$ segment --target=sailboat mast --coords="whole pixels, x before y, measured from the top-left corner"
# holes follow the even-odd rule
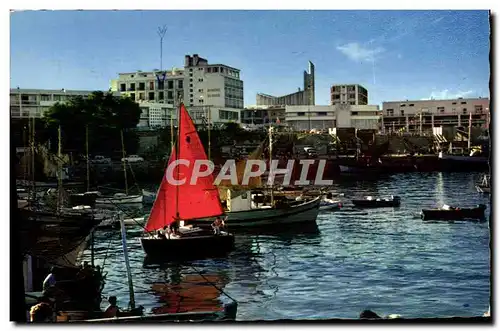
[[[33,198],[37,197],[36,196],[35,185],[35,122],[35,118],[33,115],[33,120],[31,134],[32,134],[31,141],[31,166],[32,186],[32,190]]]
[[[211,127],[210,129],[211,123],[211,110],[209,106],[208,111],[208,146],[208,160],[211,160]]]
[[[179,106],[178,111],[178,117],[177,115],[178,121],[177,139],[176,144],[176,160],[179,160],[180,152],[179,148],[180,149],[181,121],[181,112],[182,102]],[[176,221],[179,221],[179,185],[176,185]],[[180,168],[181,167],[177,166],[177,180],[179,179],[180,175]]]
[[[272,125],[270,125],[269,130],[269,168],[271,167],[272,159]],[[274,204],[274,196],[273,189],[273,185],[271,182],[271,206],[275,205]]]
[[[57,210],[59,211],[61,207],[62,191],[62,155],[61,134],[61,127],[59,124],[58,131],[58,191]]]
[[[120,131],[121,135],[122,153],[123,162],[122,160],[124,173],[125,187],[125,192],[127,196],[128,194],[128,185],[127,178],[126,161],[125,159],[126,155],[124,143],[123,129]]]
[[[89,152],[88,133],[88,125],[86,125],[86,158],[87,176],[87,193],[90,189],[90,172],[89,161]]]
[[[120,213],[120,222],[122,238],[122,244],[127,273],[128,282],[130,298],[130,305],[131,309],[135,309],[135,301],[133,285],[132,278],[129,261],[128,254],[126,238],[126,231],[124,223],[124,217],[123,213]]]

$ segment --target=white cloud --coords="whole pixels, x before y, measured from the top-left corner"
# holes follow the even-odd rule
[[[350,59],[354,61],[369,61],[373,62],[376,56],[384,52],[385,50],[383,47],[369,48],[363,46],[356,42],[352,42],[338,47],[336,48]]]
[[[472,96],[475,92],[473,90],[463,91],[459,91],[456,93],[451,93],[450,90],[446,89],[445,90],[439,91],[433,91],[430,96],[429,99],[451,99],[464,98]]]

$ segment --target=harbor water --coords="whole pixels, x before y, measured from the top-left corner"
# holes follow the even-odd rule
[[[226,295],[218,293],[207,281],[213,282],[238,303],[237,320],[314,319],[357,318],[362,310],[371,309],[380,315],[399,314],[407,318],[424,318],[458,316],[480,316],[488,310],[490,299],[490,196],[477,193],[474,186],[481,177],[482,173],[408,173],[368,180],[356,179],[337,181],[334,186],[345,206],[339,211],[320,213],[317,220],[317,231],[302,233],[299,229],[291,233],[236,235],[236,249],[226,258],[195,261],[181,265],[148,263],[140,244],[141,226],[127,228],[127,244],[131,265],[136,306],[141,304],[147,313],[171,312],[177,305],[186,305],[187,309],[211,309],[231,300]],[[103,296],[117,295],[119,306],[126,308],[129,301],[129,291],[119,229],[97,231],[95,237],[95,260],[107,273]],[[487,205],[487,222],[439,222],[421,221],[420,209],[438,207],[444,204],[463,207],[474,206],[480,203]],[[355,209],[349,200],[369,195],[374,196],[397,195],[401,197],[401,208]],[[83,259],[90,260],[90,250],[85,250]]]

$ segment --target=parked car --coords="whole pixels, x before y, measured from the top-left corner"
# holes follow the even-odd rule
[[[137,162],[143,162],[144,160],[143,158],[137,155],[128,155],[130,156],[121,159],[122,162],[136,163]]]
[[[93,160],[92,158],[90,161],[90,163],[97,164],[104,164],[111,163],[111,159],[101,155],[96,155]]]

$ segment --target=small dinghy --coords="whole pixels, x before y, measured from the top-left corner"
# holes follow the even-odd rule
[[[332,197],[333,197],[331,193],[329,193],[321,200],[319,210],[322,211],[331,211],[338,210],[342,207],[342,203],[339,201],[333,200]]]
[[[374,198],[370,196],[368,196],[364,198],[366,199],[356,199],[352,200],[352,204],[353,203],[355,207],[374,208],[381,207],[399,207],[400,205],[400,197],[396,196],[391,196],[391,198],[386,198],[382,199],[378,198]]]
[[[466,219],[483,220],[485,217],[485,213],[486,207],[484,204],[480,204],[476,207],[472,208],[459,208],[445,205],[441,208],[435,209],[422,209],[421,214],[421,218],[424,220],[461,220]]]
[[[224,213],[217,188],[213,183],[213,175],[199,177],[194,185],[190,184],[194,169],[195,161],[208,159],[195,127],[184,105],[181,102],[179,112],[179,125],[176,145],[172,150],[168,165],[170,165],[178,160],[189,160],[187,164],[177,164],[173,176],[175,183],[170,181],[166,171],[157,194],[150,214],[146,224],[144,236],[140,239],[143,250],[149,258],[158,258],[164,260],[183,260],[198,259],[228,254],[233,249],[235,240],[233,235],[218,229],[224,225],[220,218]],[[195,219],[215,217],[218,219],[213,230],[184,225]]]

